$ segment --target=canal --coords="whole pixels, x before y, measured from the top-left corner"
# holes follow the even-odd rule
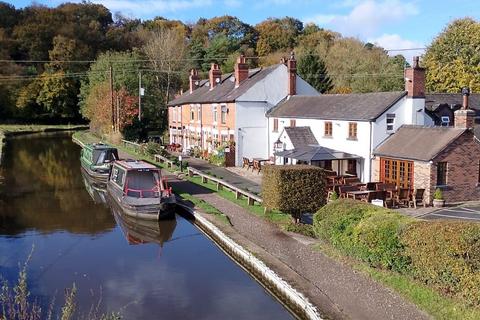
[[[66,134],[21,136],[8,140],[4,150],[0,174],[4,176],[0,192],[0,276],[12,283],[18,278],[19,264],[25,261],[33,247],[33,254],[28,266],[28,282],[32,297],[38,300],[46,310],[54,296],[58,304],[63,301],[63,291],[74,283],[77,288],[78,315],[86,315],[93,304],[100,302],[100,312],[120,312],[124,319],[291,319],[292,315],[261,286],[242,269],[231,260],[190,222],[178,216],[172,221],[138,224],[120,217],[104,201],[104,195],[96,187],[89,184],[81,174],[79,159],[80,148],[71,141],[71,136]]]

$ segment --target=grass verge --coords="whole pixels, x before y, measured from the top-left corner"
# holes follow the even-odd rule
[[[342,254],[339,250],[322,241],[319,245],[314,247],[335,260],[340,261],[348,265],[378,282],[390,288],[423,310],[435,319],[444,320],[451,320],[455,319],[462,320],[469,320],[480,319],[480,310],[469,306],[462,302],[443,296],[438,292],[415,280],[405,275],[390,271],[371,267],[367,264],[346,256]]]
[[[253,205],[248,205],[247,199],[236,199],[235,195],[233,192],[226,190],[217,190],[216,185],[212,182],[202,183],[202,179],[198,176],[190,177],[185,174],[185,179],[191,182],[206,188],[216,193],[223,198],[240,206],[250,212],[269,221],[278,225],[284,229],[291,221],[290,215],[277,211],[273,211],[265,213],[263,207],[257,203]],[[140,159],[148,161],[165,170],[171,172],[177,172],[181,169],[179,167],[167,168],[165,165],[154,162],[152,157],[139,154],[134,150],[129,148],[126,148],[120,145],[115,145],[119,150]],[[76,132],[74,135],[77,139],[85,143],[90,143],[97,142],[101,139],[88,132]],[[182,190],[179,190],[177,194],[182,194]],[[195,198],[190,195],[190,197]]]

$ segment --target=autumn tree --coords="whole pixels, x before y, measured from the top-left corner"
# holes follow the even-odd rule
[[[297,68],[298,74],[318,91],[321,93],[329,92],[333,87],[332,81],[329,77],[324,61],[317,55],[311,50],[309,50],[299,58]]]
[[[286,17],[281,19],[275,18],[270,18],[256,25],[255,27],[258,32],[259,36],[256,48],[257,53],[261,56],[267,55],[276,51],[286,49],[293,49],[297,43],[298,37],[303,30],[303,23],[295,18]]]
[[[471,88],[474,93],[480,91],[480,23],[474,19],[468,18],[456,20],[449,24],[433,41],[428,47],[423,59],[423,63],[427,70],[426,79],[427,90],[434,92],[459,92],[462,87],[467,86]]]

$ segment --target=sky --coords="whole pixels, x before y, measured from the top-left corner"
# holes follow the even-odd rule
[[[253,25],[270,17],[281,17],[288,16],[296,18],[306,23],[313,22],[321,27],[342,33],[342,35],[356,37],[363,41],[375,43],[387,49],[422,48],[429,45],[436,36],[454,19],[468,16],[480,21],[480,0],[474,0],[103,0],[92,0],[90,2],[104,4],[112,13],[120,12],[124,15],[134,18],[149,19],[160,16],[170,19],[176,19],[186,22],[196,22],[200,17],[209,18],[226,14],[239,17],[243,21]],[[30,5],[32,0],[6,0],[18,8]],[[55,6],[66,1],[56,0],[36,0],[36,3]],[[390,54],[402,53],[408,58],[422,51],[391,51]],[[71,2],[81,2],[75,0]]]

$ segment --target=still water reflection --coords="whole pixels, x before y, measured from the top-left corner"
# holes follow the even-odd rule
[[[3,167],[4,185],[0,200],[0,274],[12,282],[16,278],[19,262],[24,261],[34,244],[34,254],[29,266],[29,282],[32,293],[46,306],[57,290],[57,301],[65,288],[75,283],[78,288],[77,299],[80,309],[87,313],[92,303],[97,302],[101,294],[102,311],[121,311],[125,319],[291,319],[291,315],[259,285],[225,255],[189,222],[178,216],[175,220],[158,223],[144,222],[140,224],[117,215],[118,208],[109,208],[101,191],[82,177],[79,160],[79,148],[71,142],[70,135],[57,135],[19,137],[9,141],[4,151]]]

